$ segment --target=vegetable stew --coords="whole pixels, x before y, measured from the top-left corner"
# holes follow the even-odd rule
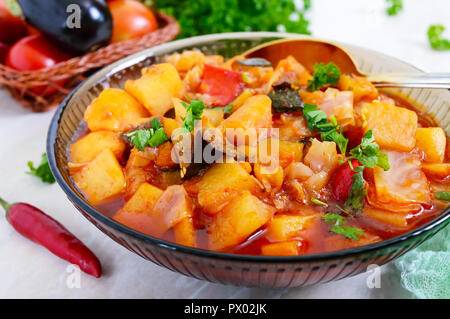
[[[318,63],[313,70],[308,70],[290,55],[275,65],[261,58],[246,59],[240,55],[227,61],[221,56],[207,56],[199,51],[186,51],[165,57],[163,62],[143,69],[140,78],[127,81],[123,89],[107,88],[86,109],[79,135],[68,148],[70,176],[89,202],[105,215],[134,230],[186,246],[239,254],[285,256],[326,252],[371,244],[409,231],[437,216],[448,205],[450,190],[449,140],[444,131],[430,118],[398,98],[384,94],[363,78],[350,74],[342,74],[334,63]]]

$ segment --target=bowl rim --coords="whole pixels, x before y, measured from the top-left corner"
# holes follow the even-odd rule
[[[158,53],[158,51],[175,50],[184,46],[218,40],[265,38],[308,38],[328,41],[346,47],[354,47],[372,51],[407,65],[419,71],[416,67],[397,58],[386,55],[380,52],[340,42],[300,34],[269,32],[232,32],[199,36],[183,39],[167,43],[150,48],[124,58],[98,71],[74,88],[58,107],[50,123],[47,136],[47,154],[50,168],[57,182],[66,194],[71,202],[84,212],[94,219],[117,231],[124,233],[138,240],[166,249],[205,258],[223,259],[241,262],[276,263],[291,263],[314,262],[350,257],[364,253],[370,253],[412,239],[430,231],[435,228],[450,222],[450,205],[445,208],[441,214],[423,225],[408,232],[373,244],[346,249],[322,253],[294,256],[264,256],[235,254],[190,247],[181,245],[141,233],[126,226],[103,214],[90,205],[87,201],[76,194],[64,179],[56,163],[55,145],[61,117],[69,102],[82,86],[100,82],[103,78],[115,73],[120,69],[126,68]]]

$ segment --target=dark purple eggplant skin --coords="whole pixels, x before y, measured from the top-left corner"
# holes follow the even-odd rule
[[[112,35],[113,23],[111,13],[105,1],[100,0],[17,0],[28,23],[43,33],[48,38],[65,51],[74,55],[80,55],[97,49],[108,44]],[[74,11],[67,12],[68,5],[78,5],[81,13],[80,28],[70,28],[67,24],[68,18]]]

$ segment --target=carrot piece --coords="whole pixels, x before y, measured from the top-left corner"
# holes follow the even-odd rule
[[[178,167],[178,164],[173,161],[172,158],[172,150],[173,146],[172,142],[169,141],[160,145],[158,148],[158,153],[156,157],[155,163],[157,167],[164,168],[174,168]]]

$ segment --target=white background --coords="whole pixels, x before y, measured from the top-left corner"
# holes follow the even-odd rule
[[[367,274],[313,287],[276,290],[242,288],[212,284],[183,276],[155,265],[130,252],[110,239],[82,217],[70,203],[58,185],[46,185],[24,173],[28,159],[38,162],[45,147],[47,129],[53,113],[33,114],[23,109],[0,88],[0,195],[11,202],[25,201],[35,205],[56,218],[93,250],[102,261],[104,272],[101,280],[82,274],[80,289],[69,289],[66,284],[68,276],[67,263],[53,256],[44,249],[18,235],[8,224],[5,219],[0,218],[0,297],[81,298],[252,298],[376,298],[405,297],[410,296],[400,285],[399,275],[392,263],[382,266],[381,289],[369,289],[366,284]],[[429,72],[450,72],[450,51],[439,52],[429,49],[426,33],[429,24],[442,23],[450,30],[450,0],[404,0],[404,9],[398,16],[390,17],[384,13],[385,0],[313,0],[313,9],[307,14],[312,21],[311,30],[317,36],[370,48],[401,59]]]

